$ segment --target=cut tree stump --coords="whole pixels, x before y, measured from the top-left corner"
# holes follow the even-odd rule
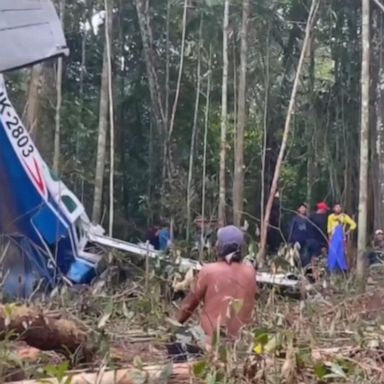
[[[85,349],[88,338],[87,332],[80,328],[78,325],[71,321],[50,316],[49,314],[45,314],[42,310],[19,305],[12,305],[6,306],[0,304],[0,338],[12,336],[24,341],[31,346],[44,351],[50,350],[66,354],[72,354],[82,348]]]
[[[84,372],[70,374],[61,380],[54,378],[35,380],[24,380],[5,383],[6,384],[39,384],[43,382],[45,384],[59,384],[69,382],[73,384],[131,384],[154,383],[158,383],[162,382],[170,384],[179,384],[200,383],[199,379],[194,379],[192,370],[195,363],[187,363],[168,365],[170,366],[162,365],[144,367],[142,370],[131,368],[107,371],[102,369],[98,372],[94,372],[90,373]]]

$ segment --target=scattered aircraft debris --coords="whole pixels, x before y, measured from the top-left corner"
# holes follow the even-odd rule
[[[105,253],[100,251],[96,245],[119,250],[135,256],[156,258],[161,257],[159,253],[144,247],[105,236],[103,228],[91,222],[81,202],[49,168],[44,161],[8,97],[4,77],[0,74],[0,182],[2,186],[0,205],[0,243],[2,251],[1,264],[3,275],[3,289],[6,295],[13,297],[29,297],[37,288],[51,289],[64,280],[76,284],[89,284],[100,272],[100,263]],[[0,4],[0,54],[2,58],[0,65],[0,73],[9,70],[24,67],[56,57],[69,54],[61,24],[51,0],[43,0],[36,2],[25,0],[2,0]],[[264,283],[293,286],[298,282],[281,275],[274,275],[264,272],[257,275],[257,281]],[[202,267],[197,261],[188,259],[179,259],[179,270],[186,272],[191,268],[198,270]],[[26,21],[32,18],[36,21],[32,24]]]

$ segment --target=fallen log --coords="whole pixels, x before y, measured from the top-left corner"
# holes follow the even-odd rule
[[[24,341],[31,346],[44,351],[50,350],[66,354],[72,354],[81,349],[85,349],[87,339],[87,333],[72,321],[54,318],[45,313],[41,310],[19,305],[12,305],[6,306],[0,304],[0,338],[11,337],[17,338]]]
[[[127,384],[154,383],[165,382],[169,384],[189,384],[193,375],[192,371],[194,363],[182,363],[165,366],[149,366],[139,370],[134,368],[130,368],[106,371],[101,369],[97,372],[83,372],[70,374],[66,377],[60,380],[53,378],[46,378],[38,380],[26,380],[10,382],[4,384],[39,384],[43,382],[46,384],[60,384],[64,383],[79,384]],[[199,382],[194,379],[194,383]]]

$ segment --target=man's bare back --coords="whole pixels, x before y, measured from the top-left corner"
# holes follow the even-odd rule
[[[200,272],[195,287],[189,294],[184,301],[178,315],[178,321],[182,323],[188,319],[201,301],[203,302],[201,318],[201,325],[208,337],[210,344],[213,335],[219,327],[222,331],[229,336],[236,337],[242,327],[251,321],[254,304],[257,291],[256,278],[256,272],[252,266],[244,263],[234,262],[229,264],[224,261],[219,261],[204,266]]]

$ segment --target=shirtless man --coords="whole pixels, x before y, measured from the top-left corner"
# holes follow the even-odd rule
[[[234,226],[228,226],[218,230],[216,249],[219,260],[214,263],[206,264],[199,273],[196,284],[183,302],[177,317],[178,322],[182,324],[187,321],[199,304],[203,302],[201,318],[201,325],[207,337],[207,348],[212,344],[213,336],[218,330],[230,338],[235,338],[243,326],[251,322],[254,303],[257,294],[256,271],[250,264],[242,263],[242,247],[244,243],[244,236],[241,230]]]

